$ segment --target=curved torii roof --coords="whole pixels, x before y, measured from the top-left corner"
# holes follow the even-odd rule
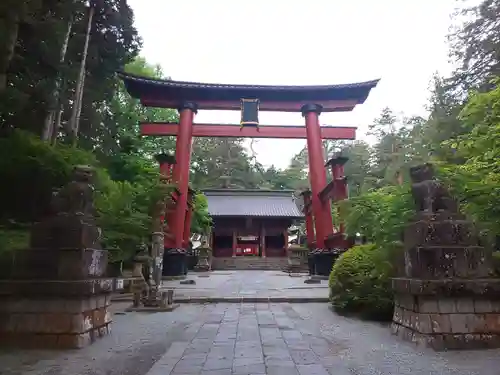
[[[260,110],[291,112],[300,112],[303,105],[312,103],[321,105],[324,112],[350,111],[358,104],[362,104],[366,99],[372,88],[376,86],[379,80],[344,84],[306,86],[266,85],[253,85],[206,83],[179,81],[164,79],[155,79],[124,73],[119,73],[128,91],[132,97],[140,99],[143,105],[170,108],[178,108],[184,100],[196,102],[201,109],[233,110],[240,110],[240,98],[258,98],[260,102]]]

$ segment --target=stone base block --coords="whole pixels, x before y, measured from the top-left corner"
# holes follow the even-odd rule
[[[392,333],[403,339],[403,340],[413,342],[419,346],[431,348],[436,351],[459,350],[493,349],[500,348],[500,334],[423,334],[406,327],[393,322],[391,327]]]
[[[57,349],[78,349],[83,348],[91,344],[99,338],[106,336],[111,332],[111,328],[110,323],[98,329],[93,329],[85,333],[71,334],[45,334],[18,332],[10,333],[0,332],[0,347],[8,348],[31,349],[42,349],[46,350]]]
[[[488,292],[484,289],[477,287],[475,296],[470,289],[464,288],[462,297],[457,292],[457,286],[450,289],[453,293],[438,295],[430,292],[437,290],[430,280],[425,282],[430,283],[429,288],[419,289],[420,293],[416,294],[405,292],[397,288],[397,282],[392,286],[396,286],[395,307],[392,328],[393,333],[406,340],[438,350],[500,348],[500,300],[494,291],[497,284],[493,279],[494,288],[487,288]],[[448,281],[448,286],[456,282],[464,286],[464,281]],[[480,281],[484,287],[485,280]]]
[[[110,333],[110,325],[112,321],[109,309],[112,296],[108,293],[82,296],[68,295],[56,296],[52,295],[32,296],[0,295],[0,345],[6,347],[16,347],[36,349],[60,349],[81,348]]]

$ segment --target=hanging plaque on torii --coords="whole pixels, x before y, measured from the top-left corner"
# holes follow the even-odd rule
[[[255,99],[241,98],[241,114],[240,129],[246,126],[252,126],[257,128],[257,131],[259,128],[259,122],[258,118],[259,106],[259,99]]]

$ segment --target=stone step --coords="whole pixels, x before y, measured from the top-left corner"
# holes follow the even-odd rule
[[[232,270],[281,270],[285,268],[288,264],[288,260],[286,257],[280,258],[271,257],[267,258],[229,258],[212,258],[212,269],[217,270],[231,269]]]

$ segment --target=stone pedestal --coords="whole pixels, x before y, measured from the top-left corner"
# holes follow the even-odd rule
[[[208,261],[208,256],[201,256],[201,254],[198,258],[198,261],[195,267],[194,266],[194,270],[199,272],[204,271],[209,271],[210,269],[210,265]]]
[[[0,346],[47,349],[52,348],[80,348],[109,333],[111,318],[108,310],[114,279],[105,277],[108,261],[108,252],[102,249],[100,243],[101,232],[95,222],[94,216],[92,179],[95,172],[90,167],[80,166],[75,168],[72,181],[53,197],[52,205],[53,211],[51,215],[33,226],[31,236],[31,248],[14,254],[8,279],[0,280]]]
[[[500,280],[483,279],[469,280],[424,280],[405,278],[398,278],[393,280],[393,286],[396,292],[395,307],[392,328],[393,333],[409,341],[438,350],[463,349],[496,348],[500,347]]]
[[[111,316],[108,310],[111,298],[112,279],[63,281],[53,280],[6,280],[0,281],[0,345],[6,347],[15,347],[39,349],[58,349],[81,348],[110,333]]]
[[[491,252],[480,246],[473,225],[458,212],[456,203],[450,198],[445,188],[435,178],[430,164],[410,169],[412,181],[412,193],[417,207],[417,211],[413,221],[407,227],[404,234],[404,276],[393,279],[392,283],[395,294],[395,308],[392,326],[392,331],[403,339],[439,350],[490,348],[500,347],[500,279],[491,278]]]

